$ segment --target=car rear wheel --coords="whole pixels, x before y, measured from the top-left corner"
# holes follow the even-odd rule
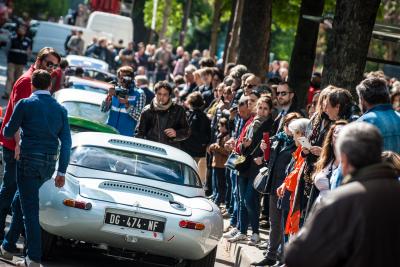
[[[215,263],[216,257],[217,247],[215,247],[210,253],[201,259],[197,260],[190,261],[188,264],[189,267],[213,267]]]
[[[55,250],[55,248],[57,237],[54,235],[49,233],[42,229],[41,231],[42,249],[42,258],[45,259],[49,259],[52,255]]]

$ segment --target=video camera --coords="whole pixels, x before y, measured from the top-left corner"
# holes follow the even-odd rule
[[[121,86],[116,86],[115,89],[115,95],[118,97],[122,98],[126,98],[126,95],[127,97],[129,91],[127,91],[129,90]]]

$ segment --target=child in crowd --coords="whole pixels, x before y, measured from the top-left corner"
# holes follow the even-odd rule
[[[218,133],[216,142],[210,145],[209,149],[212,154],[212,169],[213,175],[212,174],[213,189],[213,201],[218,205],[224,204],[225,200],[226,184],[225,167],[224,165],[229,155],[229,151],[224,148],[225,143],[229,138],[228,124],[228,120],[224,117],[219,119],[218,126]]]

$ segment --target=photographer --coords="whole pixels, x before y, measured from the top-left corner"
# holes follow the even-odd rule
[[[135,87],[133,76],[133,69],[127,65],[118,69],[117,73],[118,77],[118,82],[117,86],[110,88],[108,94],[101,107],[102,112],[109,112],[109,116],[107,122],[107,124],[117,129],[121,135],[133,136],[136,126],[146,102],[146,98],[143,90]]]

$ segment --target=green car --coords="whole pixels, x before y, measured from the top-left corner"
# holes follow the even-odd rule
[[[85,132],[89,131],[94,132],[112,133],[116,134],[120,133],[116,129],[106,124],[108,113],[103,113],[100,109],[102,101],[106,98],[105,94],[75,89],[62,89],[54,94],[54,98],[67,109],[69,122],[72,133]]]

